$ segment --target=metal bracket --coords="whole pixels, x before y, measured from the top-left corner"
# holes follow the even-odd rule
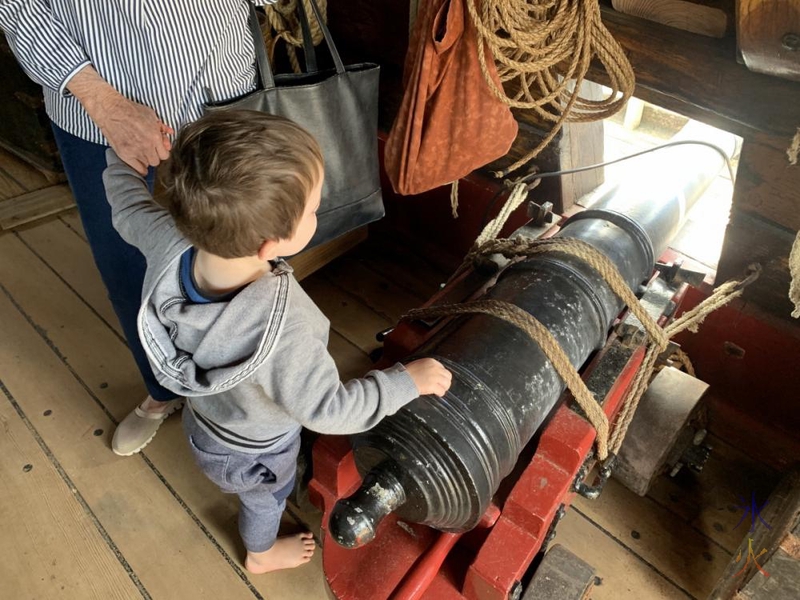
[[[670,477],[676,476],[684,466],[689,467],[693,472],[700,473],[704,469],[705,465],[708,460],[713,449],[710,445],[703,443],[708,432],[704,429],[700,429],[695,432],[692,442],[681,455],[678,461],[674,463],[669,473]]]
[[[706,275],[704,272],[690,270],[683,267],[683,259],[680,258],[671,263],[657,262],[655,266],[665,280],[671,284],[678,285],[686,283],[694,287],[701,285]]]
[[[539,227],[550,224],[552,223],[553,209],[554,207],[552,202],[547,201],[540,203],[529,201],[527,205],[527,216],[532,219],[533,225]]]
[[[573,487],[573,491],[590,500],[594,500],[598,498],[608,480],[611,476],[616,460],[616,455],[610,454],[601,466],[597,476],[592,485],[588,485],[584,480],[589,471],[589,466],[594,460],[594,456],[592,453],[587,459],[577,474]]]
[[[640,303],[649,315],[656,320],[662,316],[671,316],[675,311],[676,307],[673,298],[677,290],[671,286],[662,278],[658,277],[652,281],[640,299]],[[646,333],[641,321],[630,311],[624,319],[616,325],[615,332],[623,345],[629,347],[644,344]]]

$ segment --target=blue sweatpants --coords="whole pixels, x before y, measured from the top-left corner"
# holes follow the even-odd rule
[[[86,141],[71,134],[53,124],[53,129],[64,167],[96,264],[106,288],[112,305],[121,325],[129,347],[149,393],[155,400],[166,401],[174,399],[176,395],[158,384],[153,373],[139,339],[137,331],[136,320],[141,303],[142,288],[146,264],[143,256],[138,250],[124,241],[112,226],[110,210],[102,180],[102,174],[106,167],[105,146]],[[151,168],[146,180],[152,190],[155,170]]]
[[[240,534],[246,549],[251,552],[262,552],[270,549],[276,540],[286,501],[294,486],[297,469],[297,461],[300,445],[300,435],[296,436],[276,451],[260,454],[238,452],[219,443],[200,427],[189,406],[183,409],[183,427],[196,462],[205,475],[224,492],[237,494],[240,501],[238,524]]]

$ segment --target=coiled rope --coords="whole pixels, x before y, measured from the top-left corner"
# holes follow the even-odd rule
[[[600,120],[613,115],[625,106],[635,87],[634,72],[623,50],[602,23],[598,0],[484,0],[477,7],[476,0],[467,0],[467,7],[478,33],[478,52],[482,71],[488,86],[497,98],[513,108],[533,111],[541,120],[554,124],[539,144],[522,158],[495,176],[502,177],[526,164],[540,153],[554,138],[566,122],[584,122]],[[594,100],[581,96],[581,87],[594,57],[603,64],[609,77],[611,92],[606,99]],[[488,72],[486,47],[492,52],[502,87],[498,87]]]
[[[267,20],[261,27],[270,60],[274,59],[275,48],[281,40],[285,43],[288,57],[294,73],[298,73],[302,71],[297,54],[296,49],[303,47],[303,38],[302,29],[298,15],[298,0],[279,0],[272,4],[268,4],[263,7]],[[304,5],[312,35],[312,43],[315,47],[323,40],[324,36],[311,8],[310,0],[302,0]],[[316,0],[324,20],[327,20],[327,0]]]

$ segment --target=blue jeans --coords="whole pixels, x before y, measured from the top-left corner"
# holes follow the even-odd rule
[[[53,124],[53,129],[64,167],[95,261],[128,344],[149,393],[155,400],[166,401],[174,399],[176,395],[158,384],[153,373],[138,336],[136,322],[141,303],[142,288],[146,265],[143,255],[134,247],[126,243],[112,226],[110,206],[107,201],[102,176],[106,163],[105,153],[108,147],[80,139]],[[151,168],[146,181],[152,190],[155,173]]]

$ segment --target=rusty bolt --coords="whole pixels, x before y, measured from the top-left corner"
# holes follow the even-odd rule
[[[781,42],[784,49],[792,51],[796,51],[800,50],[800,34],[791,32],[785,34],[782,38]]]

